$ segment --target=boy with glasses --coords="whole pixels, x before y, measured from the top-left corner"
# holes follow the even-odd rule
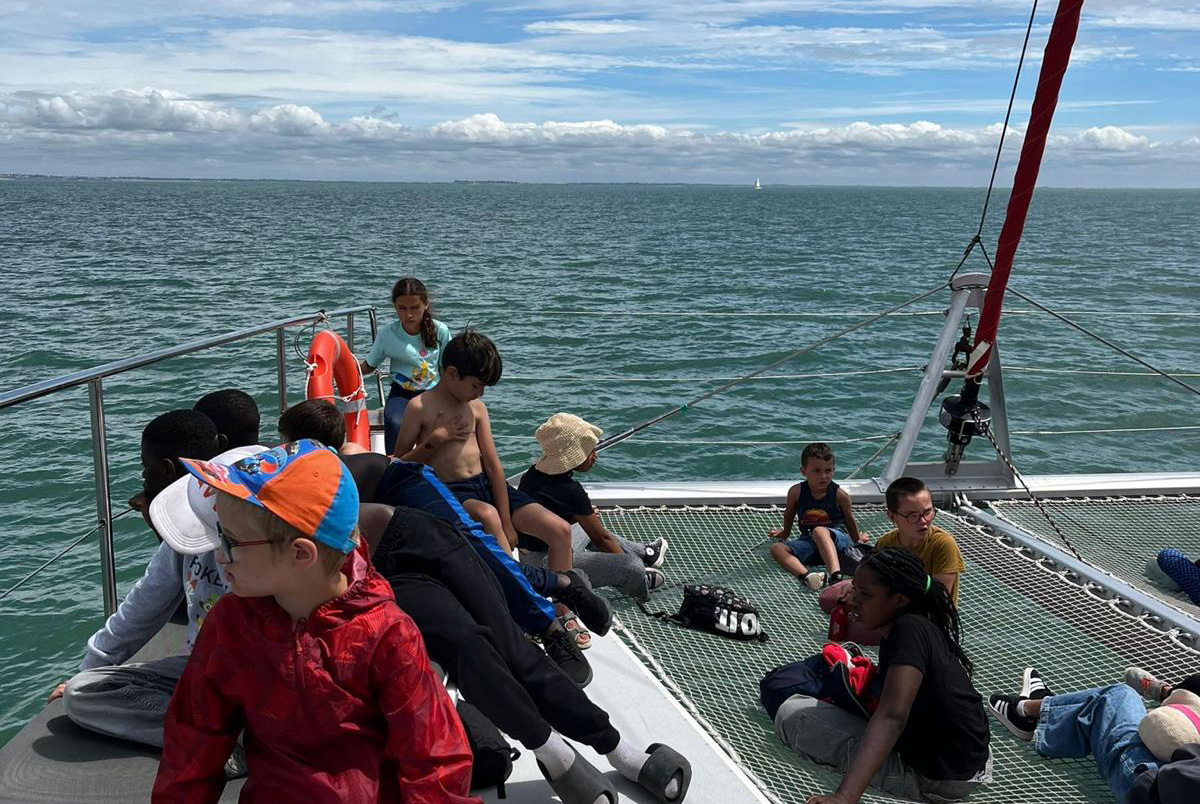
[[[151,801],[215,804],[225,784],[221,765],[244,727],[249,776],[241,801],[369,802],[416,801],[444,804],[480,804],[467,793],[472,769],[469,744],[448,695],[431,668],[417,626],[396,606],[390,585],[371,566],[358,529],[359,496],[352,478],[334,451],[308,439],[256,453],[229,466],[183,459],[183,467],[200,481],[199,492],[210,504],[193,504],[200,527],[160,533],[177,552],[216,551],[230,590],[211,610],[168,707],[164,727],[164,749]]]
[[[876,550],[892,547],[902,549],[919,556],[927,572],[941,582],[949,592],[953,603],[957,608],[959,591],[959,576],[965,569],[965,563],[953,536],[945,530],[933,525],[937,511],[932,502],[931,494],[923,481],[910,477],[902,477],[891,483],[885,493],[887,516],[897,528],[881,536],[875,546]]]

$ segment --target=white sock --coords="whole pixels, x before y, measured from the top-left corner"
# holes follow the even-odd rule
[[[547,740],[543,745],[532,749],[536,758],[546,769],[551,779],[557,779],[566,773],[574,763],[575,757],[574,751],[558,733],[552,731]]]
[[[1018,714],[1019,714],[1025,717],[1032,717],[1029,707],[1032,703],[1032,699],[1021,699],[1016,707]]]
[[[641,770],[650,755],[643,751],[636,748],[626,739],[622,738],[615,749],[607,754],[606,757],[612,766],[628,779],[636,783]],[[664,792],[667,799],[672,799],[679,793],[679,781],[672,778]]]

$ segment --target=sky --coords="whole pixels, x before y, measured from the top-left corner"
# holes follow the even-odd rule
[[[990,173],[1032,2],[929,0],[503,0],[497,3],[432,0],[0,0],[0,172],[68,175],[398,181],[617,181],[817,184],[986,185]],[[1200,0],[1088,0],[1046,152],[1043,184],[1094,187],[1200,187]],[[1043,0],[1037,12],[997,183],[1010,183],[1056,2]]]

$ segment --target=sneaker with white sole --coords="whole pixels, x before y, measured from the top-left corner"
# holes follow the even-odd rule
[[[659,570],[649,566],[645,571],[647,590],[651,593],[661,590],[665,584],[665,575]]]
[[[1147,671],[1139,667],[1131,666],[1126,669],[1124,675],[1124,682],[1138,692],[1142,698],[1149,701],[1160,702],[1166,697],[1170,687],[1167,683],[1157,678]]]
[[[800,579],[807,588],[813,591],[818,591],[824,587],[826,579],[826,573],[819,571],[809,571]]]
[[[1036,721],[1029,717],[1021,714],[1018,709],[1020,702],[1027,699],[1020,696],[994,694],[989,697],[989,704],[988,708],[991,715],[1007,728],[1009,732],[1021,740],[1032,741],[1036,727]]]
[[[1019,696],[1023,698],[1029,698],[1035,700],[1039,700],[1053,695],[1054,693],[1047,687],[1038,671],[1033,668],[1025,668],[1023,672],[1022,683]]]
[[[647,567],[656,569],[661,567],[665,559],[668,544],[666,539],[660,537],[654,541],[645,545],[644,548],[642,558]]]

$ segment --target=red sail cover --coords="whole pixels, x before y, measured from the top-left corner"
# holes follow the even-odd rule
[[[1083,0],[1060,0],[1058,8],[1045,49],[1039,79],[1004,221],[997,246],[994,265],[979,322],[967,374],[969,378],[978,378],[987,367],[995,343],[1004,295],[1015,255],[1022,233],[1038,175],[1048,133],[1056,106],[1063,77],[1066,71],[1075,39]]]

